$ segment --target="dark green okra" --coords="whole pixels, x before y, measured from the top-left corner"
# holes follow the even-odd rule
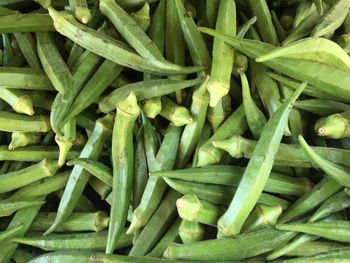
[[[22,187],[39,180],[48,177],[55,175],[58,169],[57,163],[53,160],[47,160],[45,159],[39,163],[30,166],[26,168],[20,170],[7,173],[2,175],[0,179],[1,183],[0,192],[1,193],[7,192]]]
[[[221,165],[211,165],[213,166],[208,166],[184,169],[154,172],[150,172],[150,176],[159,176],[167,178],[181,179],[182,180],[205,184],[215,184],[227,186],[238,186],[245,169],[244,167]],[[265,192],[287,195],[294,195],[298,196],[302,195],[310,190],[313,184],[306,178],[296,178],[275,172],[271,172],[264,188]]]
[[[46,232],[46,234],[50,233],[68,218],[74,209],[89,179],[90,175],[82,166],[75,165],[70,175],[62,198],[58,209],[56,218],[54,222],[51,226]],[[111,131],[113,123],[114,117],[111,115],[106,115],[96,121],[95,128],[84,147],[79,156],[79,158],[89,158],[93,160],[97,159],[101,153],[105,143],[110,138],[112,131]]]
[[[224,261],[222,260],[231,261],[237,261],[259,255],[270,251],[284,243],[289,241],[293,237],[294,233],[292,232],[283,232],[272,228],[264,230],[240,235],[234,238],[210,240],[197,242],[181,245],[177,244],[173,244],[168,247],[164,254],[165,257],[171,259],[201,261]]]
[[[116,107],[117,111],[113,129],[112,142],[112,155],[113,177],[113,182],[112,201],[107,244],[106,249],[106,254],[112,254],[116,247],[119,239],[125,226],[131,195],[133,180],[134,157],[133,134],[133,130],[135,122],[140,113],[140,109],[137,103],[137,99],[134,93],[131,93],[125,100],[118,103]]]
[[[133,213],[131,224],[128,230],[128,233],[132,233],[137,229],[147,224],[161,202],[163,196],[166,189],[166,183],[160,178],[150,177],[147,182],[144,192],[141,199],[140,203]],[[149,167],[150,171],[156,171],[172,169],[175,163],[176,157],[177,152],[182,129],[169,124],[167,131],[162,143],[156,156],[153,163],[149,163]]]
[[[184,181],[176,179],[164,178],[166,182],[170,187],[184,195],[189,194],[195,194],[199,198],[203,200],[207,201],[211,203],[223,206],[228,206],[237,188],[219,185],[211,184],[204,184]],[[262,193],[257,202],[261,204],[272,206],[280,206],[284,209],[288,208],[291,204],[286,200],[267,193]]]
[[[51,128],[49,122],[48,117],[43,115],[29,116],[24,115],[10,112],[0,111],[0,130],[10,132],[48,132]]]
[[[108,226],[109,218],[106,212],[102,211],[98,211],[93,213],[86,213],[76,212],[71,215],[62,225],[55,229],[55,232],[73,232],[92,231],[99,232],[103,230]],[[49,227],[50,227],[56,217],[56,213],[48,213],[44,212],[38,214],[30,228],[30,230],[35,231],[45,231]]]
[[[202,78],[199,77],[195,79],[185,80],[155,79],[147,80],[126,85],[122,87],[115,90],[105,97],[100,100],[99,105],[99,109],[103,112],[107,113],[111,111],[115,108],[115,105],[124,99],[128,96],[130,92],[134,92],[138,100],[142,100],[165,95],[169,94],[173,92],[197,85],[201,82]]]
[[[287,99],[270,119],[264,129],[259,140],[240,182],[230,205],[228,209],[218,221],[218,225],[219,233],[226,236],[231,236],[239,233],[244,222],[247,218],[249,214],[253,209],[266,183],[274,162],[275,155],[278,151],[279,144],[281,140],[289,117],[289,113],[294,103],[305,87],[307,83],[303,83],[298,90],[294,92],[292,96]]]
[[[75,250],[85,250],[104,251],[107,243],[107,231],[104,231],[96,233],[90,233],[68,234],[54,234],[46,236],[31,236],[19,237],[11,240],[16,244],[24,244],[40,248],[46,251],[52,251]],[[132,245],[132,236],[124,233],[121,236],[121,237],[117,245],[118,248],[127,247]]]
[[[285,144],[281,143],[279,146],[279,149],[274,161],[274,165],[281,166],[298,167],[302,167],[306,168],[313,167],[306,154],[303,149],[299,146],[290,144]],[[247,139],[240,136],[234,136],[229,139],[225,141],[216,142],[215,144],[217,148],[223,149],[229,153],[232,157],[237,158],[251,158],[252,154],[257,142],[252,140]],[[350,151],[342,149],[329,147],[324,147],[312,146],[311,149],[313,150],[320,156],[331,162],[341,165],[348,166],[349,164],[347,160],[350,156]]]

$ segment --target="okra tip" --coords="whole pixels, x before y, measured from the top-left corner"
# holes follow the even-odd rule
[[[137,215],[133,214],[131,222],[129,228],[127,229],[126,234],[131,234],[135,232],[135,231],[143,226],[143,222],[139,219]]]

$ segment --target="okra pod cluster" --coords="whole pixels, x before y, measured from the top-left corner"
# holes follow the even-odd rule
[[[288,263],[325,262],[350,262],[350,223],[349,219],[350,194],[350,0],[32,0],[0,0],[0,263],[44,262],[67,263],[94,262],[284,262]]]

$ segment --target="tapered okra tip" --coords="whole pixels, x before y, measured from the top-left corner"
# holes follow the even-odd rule
[[[43,233],[43,236],[46,236],[50,234],[55,231],[55,230],[58,226],[59,224],[55,221],[50,227],[50,228]]]
[[[130,225],[126,232],[126,234],[130,234],[134,233],[137,229],[141,228],[143,225],[142,221],[137,217],[138,216],[134,214],[132,217],[132,220]]]

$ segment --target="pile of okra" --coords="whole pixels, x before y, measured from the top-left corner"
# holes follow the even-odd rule
[[[12,263],[159,262],[268,262],[303,263],[350,262],[350,103],[350,0],[58,0],[0,0],[0,248],[0,263]]]

